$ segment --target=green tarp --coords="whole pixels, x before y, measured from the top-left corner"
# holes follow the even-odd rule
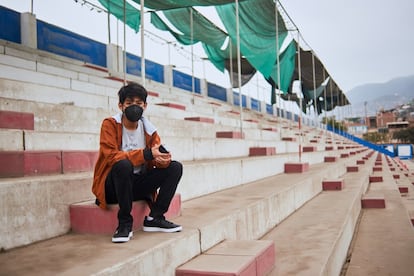
[[[138,32],[140,25],[140,18],[141,18],[139,10],[136,9],[125,1],[121,0],[99,0],[100,4],[104,6],[109,12],[121,21],[124,22],[124,17],[126,17],[126,25],[127,25],[136,32]]]
[[[146,0],[143,5],[147,8],[155,10],[166,10],[173,9],[190,7],[197,6],[213,6],[224,5],[230,3],[234,3],[234,0]],[[253,2],[257,0],[239,0],[239,2],[246,2],[248,1]],[[139,4],[140,4],[140,1],[136,0],[132,0]],[[112,0],[120,2],[124,0]]]
[[[297,46],[296,42],[293,39],[279,57],[280,71],[280,85],[277,83],[279,82],[278,75],[279,66],[278,66],[277,62],[274,64],[271,77],[266,79],[271,85],[271,102],[272,104],[276,103],[276,96],[274,92],[277,87],[283,92],[287,93],[292,81],[292,76],[295,69],[295,65]]]
[[[277,11],[275,1],[271,0],[238,0],[238,25],[236,18],[236,5],[234,0],[148,0],[143,3],[151,14],[151,23],[160,30],[169,32],[183,45],[201,44],[208,58],[217,69],[223,72],[227,69],[231,78],[232,87],[239,87],[238,78],[237,45],[239,33],[241,60],[241,85],[245,84],[256,72],[260,72],[263,76],[272,86],[272,103],[274,103],[274,91],[276,87],[285,94],[291,94],[291,87],[293,82],[298,79],[299,73],[297,54],[297,43],[293,40],[282,53],[280,49],[288,35],[288,31],[282,17]],[[321,85],[329,75],[320,61],[312,52],[300,49],[301,63],[301,81],[305,106],[310,104],[313,100],[315,92],[317,98],[325,95],[324,91],[333,92],[331,97],[328,92],[326,97],[330,99],[341,98],[343,102],[330,104],[328,109],[336,105],[349,103],[337,84],[330,80],[330,84],[325,87]],[[123,0],[98,0],[111,14],[123,22],[126,16],[126,24],[137,32],[140,24],[140,11],[136,7],[140,7],[140,0],[131,0],[136,3],[135,7]],[[196,6],[214,6],[225,28],[222,30],[197,11]],[[164,22],[158,13],[162,13],[168,22]],[[180,33],[173,31],[168,25],[173,25]],[[276,11],[278,20],[278,30],[276,30]],[[279,54],[279,64],[276,62]],[[280,68],[280,76],[277,69]],[[323,109],[322,105],[317,109]]]
[[[189,45],[201,42],[208,58],[220,71],[224,71],[225,67],[225,63],[224,61],[228,56],[229,49],[222,51],[220,50],[224,43],[228,35],[211,22],[196,10],[192,8],[184,8],[182,9],[176,9],[163,12],[165,16],[174,27],[182,33],[180,34],[175,32],[154,12],[151,13],[151,23],[160,30],[168,31],[181,43],[185,45]],[[193,30],[190,29],[192,24]]]
[[[277,58],[277,48],[280,49],[283,42],[287,35],[287,30],[281,16],[279,14],[279,32],[276,31],[275,11],[276,7],[273,0],[257,0],[255,1],[247,1],[239,3],[239,31],[237,31],[236,14],[236,5],[232,4],[216,6],[216,10],[232,41],[232,45],[237,45],[237,32],[240,34],[240,49],[242,54],[256,70],[263,74],[265,78],[270,78]],[[278,34],[279,47],[276,46],[276,35]]]

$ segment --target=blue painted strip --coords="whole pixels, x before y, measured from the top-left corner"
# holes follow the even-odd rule
[[[257,99],[251,98],[251,109],[254,110],[259,111],[260,113],[261,109],[260,103]]]
[[[192,92],[192,76],[181,72],[179,71],[173,70],[173,86],[179,88]],[[200,81],[198,78],[194,78],[194,92],[198,94],[201,94],[200,89]]]
[[[240,104],[239,93],[233,91],[233,104],[236,106],[240,106]],[[242,95],[242,107],[246,108],[247,104],[247,97],[244,95]]]
[[[21,35],[20,28],[21,30],[20,17],[20,13],[14,11],[10,9],[0,6],[0,39],[1,39],[9,41],[16,43],[21,43]]]
[[[37,20],[37,35],[38,49],[86,62],[92,64],[104,67],[107,67],[106,56],[106,45],[104,44],[82,36],[39,20]]]
[[[365,140],[362,139],[346,132],[336,129],[331,126],[327,125],[327,130],[331,131],[344,137],[360,144],[364,146],[391,157],[395,157],[395,154],[389,151],[382,147]]]
[[[159,64],[146,59],[145,62],[145,68],[146,78],[162,83],[164,83],[164,68],[163,66]],[[128,53],[126,54],[127,58],[127,64],[126,69],[128,74],[131,74],[137,76],[141,76],[141,57]]]
[[[211,83],[207,83],[207,95],[212,98],[218,99],[224,102],[227,102],[227,93],[225,88]]]

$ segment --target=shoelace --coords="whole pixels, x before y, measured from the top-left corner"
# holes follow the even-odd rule
[[[175,224],[165,219],[161,220],[163,219],[154,219],[155,221],[162,224],[162,223],[165,224],[172,226]]]

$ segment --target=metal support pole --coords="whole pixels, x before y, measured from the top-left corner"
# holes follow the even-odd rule
[[[317,123],[317,117],[318,117],[317,113],[316,96],[316,80],[315,65],[315,61],[313,51],[312,54],[312,63],[313,81],[313,88],[314,104],[314,111],[315,127],[316,129]]]
[[[277,78],[277,83],[279,92],[281,91],[280,87],[281,87],[280,68],[280,58],[279,54],[280,50],[279,43],[279,22],[277,6],[278,1],[276,0],[275,3],[275,14],[276,34],[276,48],[277,68],[278,73]],[[275,95],[276,103],[280,103],[280,98],[276,92],[276,90],[274,91]],[[277,109],[278,112],[277,113],[279,113],[280,108]],[[280,117],[279,114],[277,114],[277,117]],[[279,104],[276,104],[276,108],[277,106]]]
[[[142,0],[140,1],[141,5],[141,10],[140,12],[141,16],[140,20],[141,28],[141,70],[142,84],[145,88],[146,82],[146,77],[145,58],[145,50],[144,31],[145,31],[144,24],[144,10],[145,4],[144,6],[145,0]]]
[[[194,51],[193,47],[194,39],[194,35],[193,14],[193,10],[191,7],[190,12],[190,20],[191,38],[191,61],[192,79],[192,92],[194,97],[195,89],[195,85],[194,68]]]
[[[238,0],[236,0],[236,16],[237,44],[237,52],[238,72],[238,79],[239,95],[239,99],[240,119],[240,130],[242,137],[243,135],[243,121],[242,98],[241,76],[241,60],[240,43],[240,39],[239,20],[239,4]]]
[[[124,35],[123,40],[124,47],[123,52],[123,82],[125,86],[126,84],[126,0],[124,0],[123,3],[123,18],[124,16],[123,25],[123,31]]]
[[[299,120],[298,125],[300,138],[299,136],[299,162],[301,162],[302,148],[302,131],[301,127],[302,123],[302,97],[304,95],[301,95],[301,97],[299,99],[300,105]],[[301,67],[300,48],[300,34],[298,29],[298,42],[297,40],[298,47],[297,52],[298,50],[298,74],[300,86],[300,93],[303,94],[302,92],[301,75]]]

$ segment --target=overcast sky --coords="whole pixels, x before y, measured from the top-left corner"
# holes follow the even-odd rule
[[[382,83],[398,77],[414,75],[414,0],[396,0],[392,1],[378,0],[283,0],[282,4],[299,29],[305,40],[311,47],[344,92],[348,91],[356,86],[367,83]]]
[[[303,39],[300,43],[306,42],[322,62],[330,74],[345,93],[356,86],[368,83],[377,83],[386,82],[394,78],[403,76],[414,75],[414,0],[396,0],[392,1],[376,0],[282,0],[282,4],[299,30]],[[37,18],[62,27],[105,43],[108,41],[107,24],[107,17],[102,13],[98,13],[85,5],[80,4],[84,1],[64,0],[55,1],[45,0],[34,0],[34,12]],[[177,59],[185,59],[181,66],[187,70],[191,67],[188,54],[176,47],[168,54],[168,46],[151,38],[151,42],[160,44],[164,50],[155,52],[152,47],[144,46],[147,58],[158,62],[163,59],[165,65],[169,58],[172,64],[178,64]],[[31,10],[31,0],[0,0],[0,5],[22,12]],[[127,50],[140,55],[140,36],[128,30],[127,37],[132,38],[132,42],[127,42]],[[123,43],[122,35],[111,31],[112,41],[118,40],[119,44]],[[166,32],[157,34],[168,40],[172,39]],[[116,29],[116,20],[111,20],[112,28]],[[211,79],[211,71],[216,71],[213,66],[208,75]],[[98,5],[98,0],[87,0]],[[217,79],[221,78],[223,74],[218,72]],[[117,27],[122,32],[122,25]]]

